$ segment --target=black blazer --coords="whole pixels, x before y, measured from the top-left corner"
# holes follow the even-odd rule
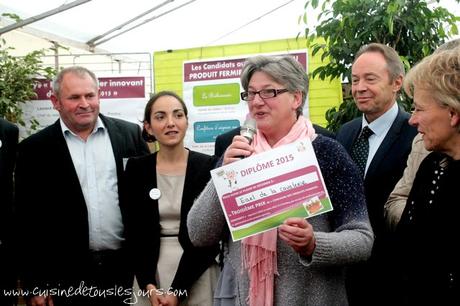
[[[389,195],[398,181],[401,177],[406,166],[407,158],[411,150],[412,141],[417,133],[416,128],[409,125],[408,120],[411,116],[400,109],[396,118],[373,158],[370,164],[364,180],[364,186],[369,215],[372,227],[377,237],[383,232],[385,224],[384,221],[384,207]],[[359,117],[343,125],[337,134],[336,138],[346,149],[350,153],[353,144],[361,131],[362,119],[363,118]]]
[[[13,171],[16,158],[16,154],[18,139],[18,128],[13,124],[5,120],[0,118],[0,207],[0,305],[13,305],[13,300],[3,296],[3,289],[11,290],[16,284],[14,266],[12,263],[13,259],[11,256],[11,236],[13,229],[12,217],[13,183]]]
[[[150,198],[149,193],[152,188],[157,188],[156,167],[157,152],[148,156],[133,158],[128,161],[125,174],[127,183],[122,198],[123,207],[127,222],[126,228],[127,232],[128,245],[132,248],[133,260],[136,266],[135,271],[140,287],[145,289],[146,285],[150,283],[157,285],[155,280],[160,244],[160,231],[158,201]],[[193,151],[189,151],[182,198],[179,237],[179,241],[184,251],[171,286],[175,289],[188,290],[207,268],[214,262],[219,250],[218,246],[207,248],[194,247],[191,243],[186,225],[188,213],[196,199],[210,179],[210,171],[214,168],[217,158]]]
[[[222,156],[225,151],[230,144],[232,143],[233,139],[233,137],[240,134],[240,127],[231,130],[217,136],[215,143],[215,149],[214,154],[217,156]],[[332,132],[318,125],[314,124],[313,125],[313,126],[316,132],[317,133],[330,138],[335,138],[335,134]]]
[[[0,251],[7,238],[7,232],[10,228],[6,224],[10,224],[12,211],[13,185],[13,172],[16,158],[16,154],[18,139],[18,130],[17,126],[5,120],[0,118],[0,180]]]
[[[16,173],[16,191],[17,223],[20,230],[18,239],[21,264],[21,277],[26,288],[43,287],[47,283],[54,283],[70,282],[81,279],[89,252],[89,236],[87,208],[78,177],[60,125],[59,119],[54,124],[44,129],[22,141],[19,146]],[[100,115],[109,135],[116,164],[119,191],[123,183],[123,160],[130,157],[148,154],[148,149],[142,137],[140,128],[135,124],[118,119],[111,118]]]

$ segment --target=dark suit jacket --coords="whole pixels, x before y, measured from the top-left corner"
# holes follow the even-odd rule
[[[160,231],[158,201],[150,198],[149,193],[153,188],[157,188],[156,165],[157,153],[146,156],[129,159],[126,169],[126,188],[122,194],[122,201],[125,212],[127,223],[126,227],[128,240],[128,244],[132,249],[133,259],[136,264],[136,274],[140,287],[143,288],[150,283],[157,285],[155,278],[157,266],[160,242]],[[210,179],[210,172],[213,168],[218,158],[193,151],[189,151],[182,198],[179,235],[178,239],[184,251],[172,284],[173,289],[188,290],[201,275],[214,261],[219,251],[218,246],[209,248],[202,248],[194,247],[190,240],[186,226],[188,213],[193,203]]]
[[[0,139],[1,143],[0,148],[0,304],[3,305],[7,303],[2,297],[3,293],[1,290],[8,288],[14,287],[15,283],[13,273],[13,267],[10,256],[10,252],[11,248],[10,241],[13,225],[11,221],[12,217],[13,180],[13,171],[16,158],[16,154],[18,139],[18,128],[13,124],[5,120],[0,118]]]
[[[58,119],[54,124],[29,137],[20,143],[18,153],[16,172],[16,201],[18,213],[17,225],[21,229],[18,237],[21,262],[22,279],[26,288],[38,286],[43,287],[47,283],[52,284],[70,282],[81,279],[84,268],[85,259],[89,257],[89,236],[87,207],[77,174]],[[116,163],[119,191],[123,183],[123,159],[134,156],[145,155],[149,153],[138,126],[129,122],[100,115],[109,135]]]
[[[18,128],[13,124],[5,120],[0,118],[0,139],[1,143],[0,148],[0,223],[0,246],[6,242],[4,241],[7,237],[7,232],[9,229],[7,226],[11,220],[13,191],[13,172],[16,158],[16,154],[18,139]]]
[[[370,220],[377,238],[383,232],[384,226],[384,205],[387,200],[389,195],[398,181],[401,177],[406,166],[407,158],[411,150],[412,141],[417,133],[416,128],[409,125],[408,120],[410,115],[400,109],[396,118],[380,146],[376,152],[370,164],[364,180],[364,185],[366,198]],[[343,125],[337,134],[336,138],[346,149],[350,153],[353,144],[361,131],[362,119],[363,118],[359,117]]]
[[[222,156],[225,151],[230,144],[232,143],[233,137],[240,134],[240,127],[236,128],[222,134],[218,135],[215,142],[215,149],[214,154],[217,156]],[[334,139],[336,135],[332,132],[318,125],[314,124],[313,125],[313,126],[316,132],[317,133]]]

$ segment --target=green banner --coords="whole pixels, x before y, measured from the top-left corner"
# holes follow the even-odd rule
[[[193,89],[193,102],[194,106],[208,106],[225,105],[238,104],[240,101],[240,85],[237,83],[228,83],[226,84],[219,84],[209,85],[195,86]]]

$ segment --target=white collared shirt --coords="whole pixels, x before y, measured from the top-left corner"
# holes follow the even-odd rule
[[[365,170],[365,176],[367,172],[369,166],[378,149],[383,141],[398,114],[399,108],[397,103],[395,102],[392,107],[388,110],[382,115],[369,124],[365,118],[363,113],[362,120],[362,128],[368,126],[373,131],[373,135],[368,138],[369,144],[369,152]]]
[[[124,229],[119,205],[116,164],[111,142],[107,130],[99,116],[94,129],[85,141],[69,129],[60,118],[61,128],[69,150],[76,171],[78,176],[87,207],[88,215],[90,249],[95,251],[113,249],[119,249],[123,240],[122,234]]]

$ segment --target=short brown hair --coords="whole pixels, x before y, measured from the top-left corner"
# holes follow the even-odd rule
[[[378,43],[371,43],[362,46],[356,54],[354,62],[359,58],[362,54],[370,52],[374,52],[382,54],[387,64],[387,68],[391,82],[395,80],[396,78],[400,76],[404,77],[405,73],[404,66],[398,54],[395,49],[386,45]]]

